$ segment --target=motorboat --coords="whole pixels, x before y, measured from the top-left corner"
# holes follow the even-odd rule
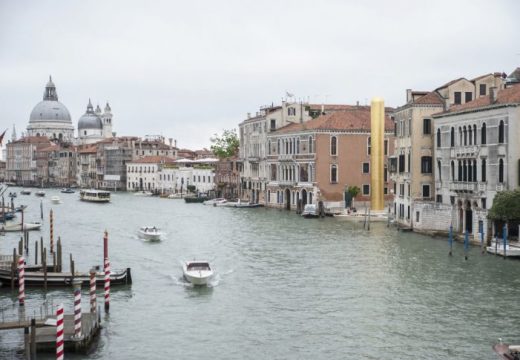
[[[152,192],[146,191],[139,191],[134,193],[134,196],[152,196],[153,194]]]
[[[80,200],[89,202],[106,203],[110,202],[110,192],[101,190],[95,190],[91,189],[93,190],[81,190],[80,193]]]
[[[13,223],[10,224],[0,225],[0,231],[11,232],[15,232],[22,231],[22,224],[20,223],[16,223],[12,224]],[[32,223],[28,222],[24,222],[23,225],[23,231],[27,231],[40,230],[42,224],[37,222]]]
[[[318,218],[319,216],[318,208],[316,204],[306,204],[301,215],[302,217],[307,218]]]
[[[189,282],[194,285],[207,285],[212,278],[214,274],[212,269],[208,261],[186,261],[183,265],[183,274],[185,279]]]
[[[497,344],[493,345],[493,349],[495,353],[499,356],[500,359],[511,360],[519,360],[520,358],[520,345],[511,345],[503,343],[501,341]]]
[[[247,202],[243,202],[239,199],[238,201],[234,202],[227,202],[220,205],[218,203],[217,206],[231,207],[236,208],[255,208],[264,206],[262,204]]]
[[[58,197],[60,196],[52,196],[51,198],[51,202],[54,204],[61,204],[62,202],[60,198]]]
[[[10,192],[9,195],[10,196],[8,197],[15,198],[17,197],[17,193],[15,192]]]
[[[228,201],[224,198],[216,198],[208,200],[207,200],[203,202],[204,205],[208,205],[217,206],[217,205],[226,203]]]
[[[140,237],[146,240],[153,241],[157,241],[161,240],[161,237],[162,233],[159,228],[158,228],[154,226],[147,226],[145,227],[141,227],[138,232]]]
[[[31,191],[29,190],[21,190],[20,193],[22,195],[30,195],[31,193]]]
[[[45,195],[45,191],[41,190],[37,191],[36,190],[35,195],[39,197],[44,197]]]
[[[167,197],[167,198],[172,199],[180,199],[182,198],[182,194],[178,193],[171,193],[173,194],[169,194]]]
[[[0,215],[0,221],[8,220],[12,220],[15,216],[16,215],[12,212],[1,212]]]
[[[61,191],[61,193],[75,193],[75,191],[71,188],[63,188]]]
[[[491,245],[486,247],[486,251],[491,254],[493,254],[508,257],[516,257],[520,256],[520,247],[515,246],[511,246],[508,244],[505,245],[505,250],[504,248],[504,244],[499,241],[498,243],[493,242]]]

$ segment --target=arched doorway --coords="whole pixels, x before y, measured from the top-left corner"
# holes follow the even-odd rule
[[[471,235],[472,231],[472,225],[473,225],[472,221],[473,221],[471,204],[470,201],[466,201],[465,208],[465,230],[467,230]]]
[[[307,203],[307,193],[305,189],[304,188],[301,192],[302,207],[304,207]]]
[[[457,230],[460,234],[461,233],[464,231],[464,214],[463,205],[461,201],[459,200],[457,205],[458,209],[458,223]]]
[[[309,204],[312,204],[313,202],[313,193],[311,192],[309,192]]]
[[[291,191],[288,189],[286,189],[285,192],[285,206],[286,210],[290,210],[291,208]]]

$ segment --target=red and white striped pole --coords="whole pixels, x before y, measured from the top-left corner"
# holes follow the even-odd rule
[[[24,274],[24,259],[25,258],[21,257],[18,260],[18,275],[19,291],[19,295],[18,297],[20,306],[24,306],[25,298]]]
[[[90,312],[95,314],[96,310],[96,268],[95,270],[94,268],[90,270]]]
[[[58,305],[57,314],[56,340],[56,359],[59,360],[63,360],[64,356],[64,313],[63,304],[59,304],[61,305]]]
[[[108,258],[105,258],[104,263],[104,272],[105,276],[104,277],[104,286],[105,306],[105,311],[109,313],[110,299],[110,263]]]
[[[82,284],[81,280],[76,280],[73,285],[74,287],[74,337],[78,339],[81,338],[81,302],[81,284]]]
[[[51,208],[50,213],[50,251],[52,255],[54,252],[54,246],[53,229],[53,211]]]

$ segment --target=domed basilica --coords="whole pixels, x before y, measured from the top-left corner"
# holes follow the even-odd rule
[[[50,139],[55,141],[82,144],[88,144],[97,142],[103,139],[112,137],[112,117],[111,108],[107,102],[103,113],[98,105],[94,112],[90,99],[85,114],[81,116],[78,122],[78,138],[74,139],[74,129],[68,109],[59,101],[55,86],[50,76],[46,85],[43,100],[34,107],[31,113],[27,133],[28,136],[46,136]]]

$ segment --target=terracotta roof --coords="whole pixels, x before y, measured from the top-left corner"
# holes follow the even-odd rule
[[[28,137],[24,137],[13,142],[14,143],[31,143],[35,144],[40,143],[51,143],[49,139],[45,136],[26,136]]]
[[[464,104],[453,106],[447,111],[434,115],[441,115],[451,113],[455,113],[482,108],[490,106],[504,105],[509,104],[516,104],[520,105],[520,83],[519,85],[515,85],[505,89],[499,90],[497,94],[497,98],[496,102],[492,103],[490,96],[483,96],[472,101]]]
[[[425,95],[413,102],[413,104],[428,104],[439,105],[443,105],[443,100],[439,94],[435,91],[431,91],[433,92],[429,92]]]
[[[468,80],[463,77],[460,78],[452,80],[445,84],[435,89],[436,90],[442,89],[447,87],[453,84],[462,80]]]
[[[316,119],[310,120],[304,123],[293,123],[277,130],[273,133],[287,133],[311,130],[328,130],[333,131],[337,130],[348,131],[369,131],[371,122],[370,110],[364,109],[355,109],[357,110],[343,111],[339,111],[319,116]],[[385,129],[389,130],[393,129],[393,124],[388,115],[385,115]]]
[[[60,147],[58,145],[54,144],[50,144],[49,146],[45,146],[38,149],[39,152],[51,152],[59,149]]]
[[[128,163],[132,163],[134,164],[136,163],[141,164],[145,163],[149,164],[168,163],[173,163],[175,160],[173,158],[164,156],[147,156],[142,158],[134,160]]]
[[[97,148],[94,144],[94,146],[85,147],[81,149],[78,150],[78,153],[83,153],[81,154],[88,153],[95,153],[97,152]]]

